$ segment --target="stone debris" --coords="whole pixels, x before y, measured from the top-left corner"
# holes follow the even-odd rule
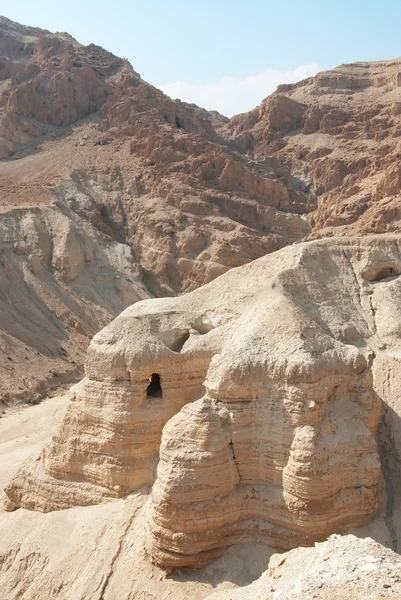
[[[401,556],[382,546],[370,538],[360,539],[352,535],[343,536],[332,535],[327,541],[315,544],[314,548],[298,548],[285,554],[273,555],[270,561],[268,570],[256,581],[248,586],[226,592],[218,592],[207,597],[207,600],[343,600],[349,598],[356,600],[378,600],[384,598],[399,600],[401,596]]]

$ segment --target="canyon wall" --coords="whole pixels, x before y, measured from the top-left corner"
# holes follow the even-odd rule
[[[293,84],[278,86],[277,91],[263,101],[260,106],[247,113],[234,117],[227,123],[219,125],[219,130],[226,135],[229,143],[258,162],[274,158],[288,167],[290,174],[301,181],[316,199],[317,207],[309,219],[313,237],[368,234],[400,231],[400,187],[399,164],[400,157],[401,107],[399,95],[401,80],[401,59],[346,64]]]

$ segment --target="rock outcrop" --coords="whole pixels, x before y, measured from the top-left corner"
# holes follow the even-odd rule
[[[218,128],[228,136],[231,146],[251,156],[258,162],[265,157],[274,156],[288,167],[292,175],[303,181],[317,201],[317,210],[311,215],[310,222],[313,237],[340,235],[354,235],[400,231],[400,204],[401,190],[398,171],[400,157],[399,138],[401,131],[401,106],[399,96],[401,77],[401,59],[384,61],[362,62],[340,66],[293,85],[282,85],[258,107],[248,113],[237,116]]]
[[[125,308],[138,300],[149,297],[149,293],[142,282],[139,265],[133,260],[131,249],[105,235],[66,206],[61,204],[35,209],[16,209],[0,216],[0,293],[1,353],[0,361],[1,383],[0,400],[14,404],[18,400],[26,400],[46,394],[49,386],[70,381],[72,377],[81,374],[82,356],[86,351],[90,338]]]
[[[59,127],[66,127],[98,110],[109,96],[115,82],[129,65],[127,61],[121,59],[95,45],[83,46],[66,33],[56,34],[37,28],[22,26],[1,16],[0,69],[1,91],[0,110],[0,158],[6,158],[24,147],[33,143],[39,138]]]
[[[165,567],[197,566],[219,554],[223,548],[238,542],[260,539],[284,549],[325,539],[328,534],[360,526],[376,514],[382,495],[382,471],[376,437],[382,403],[398,409],[386,382],[397,376],[395,368],[384,382],[382,364],[399,353],[399,277],[401,271],[400,238],[386,236],[305,243],[289,247],[228,273],[208,285],[182,297],[142,301],[129,308],[91,341],[86,363],[86,378],[74,389],[74,398],[60,427],[38,460],[25,464],[6,488],[8,511],[20,507],[46,511],[107,501],[152,486],[152,510],[147,548],[152,559]],[[396,427],[397,417],[389,415],[389,429]]]

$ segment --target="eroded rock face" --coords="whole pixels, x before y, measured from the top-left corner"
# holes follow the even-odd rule
[[[261,539],[285,549],[323,539],[331,533],[364,524],[375,514],[381,495],[381,470],[376,440],[381,404],[388,392],[375,372],[375,363],[397,353],[399,334],[387,317],[399,313],[400,237],[384,237],[314,242],[289,247],[230,272],[210,284],[183,297],[141,301],[128,309],[92,340],[86,363],[86,378],[78,386],[63,423],[39,459],[24,466],[6,488],[8,511],[20,506],[45,512],[78,505],[93,504],[123,496],[143,486],[152,486],[152,513],[147,547],[152,560],[166,567],[203,564],[235,542]],[[161,388],[155,393],[154,383],[160,381]]]
[[[191,555],[195,542],[200,553],[190,558],[197,564],[203,558],[210,559],[210,550],[231,544],[238,539],[265,536],[273,541],[275,546],[286,548],[325,537],[328,531],[343,526],[348,522],[363,523],[375,510],[378,497],[378,478],[380,470],[374,437],[375,427],[369,430],[368,421],[371,415],[377,423],[379,403],[372,400],[366,390],[366,381],[362,381],[359,389],[352,380],[343,388],[337,389],[337,399],[332,392],[334,385],[328,385],[328,398],[323,398],[306,384],[269,390],[266,398],[249,406],[228,402],[223,410],[207,398],[184,408],[176,418],[169,422],[163,433],[158,474],[153,492],[154,504],[153,538],[150,547],[156,560],[163,564],[180,564],[182,553]],[[300,406],[307,406],[317,397],[321,410],[327,414],[320,418],[310,409],[292,419],[284,409],[279,399],[287,396],[287,411],[297,414]],[[361,393],[367,401],[361,419],[354,415],[346,421],[340,415],[350,404],[358,410],[357,394]],[[182,467],[180,473],[174,474],[179,461]],[[344,478],[338,479],[338,471],[345,473]],[[292,395],[297,399],[292,404],[289,399]],[[319,380],[319,387],[329,383]]]
[[[95,45],[84,47],[67,34],[54,34],[38,28],[22,26],[1,16],[0,23],[2,38],[0,49],[1,70],[0,85],[0,158],[5,158],[27,145],[32,143],[56,127],[65,127],[98,110],[111,92],[113,80],[127,67],[128,63]]]
[[[14,403],[20,400],[28,400],[35,394],[45,395],[50,386],[72,380],[81,366],[90,338],[125,308],[137,300],[147,298],[149,294],[142,282],[140,268],[129,247],[118,242],[101,232],[64,204],[27,210],[16,210],[0,215],[0,284],[2,291],[0,298],[0,335],[2,384],[0,392],[0,403]]]
[[[188,313],[181,319],[178,311],[162,314],[160,324],[145,315],[143,319],[121,319],[118,325],[119,332],[105,330],[96,337],[86,364],[87,378],[77,386],[67,415],[49,448],[44,450],[41,461],[33,464],[34,477],[38,484],[40,501],[32,487],[26,504],[45,512],[78,504],[94,504],[105,498],[121,497],[145,485],[153,484],[158,458],[161,431],[166,422],[186,404],[202,393],[203,383],[211,357],[211,350],[207,347],[194,350],[192,360],[188,361],[188,355],[179,352],[189,335]],[[169,376],[163,375],[162,396],[147,395],[151,373],[167,372]],[[17,504],[25,493],[17,484],[8,497]],[[210,327],[207,318],[204,325],[199,313],[194,313],[192,322],[195,327]],[[56,494],[51,493],[54,477],[59,481]],[[131,354],[131,349],[139,343],[139,353]],[[124,340],[126,333],[131,340],[126,348]],[[32,480],[28,472],[32,467],[27,467],[26,478]],[[115,355],[116,341],[120,348]]]
[[[288,548],[325,538],[329,532],[352,524],[359,525],[375,513],[379,497],[380,466],[375,439],[375,434],[380,412],[380,402],[372,388],[372,376],[368,365],[359,353],[330,351],[310,366],[303,361],[283,368],[279,361],[253,360],[250,368],[236,360],[216,366],[220,357],[216,357],[209,370],[204,398],[184,407],[163,429],[157,478],[152,491],[154,509],[149,550],[156,562],[169,566],[196,565],[213,557],[215,550],[240,540],[267,537],[275,547]],[[239,381],[238,391],[231,389]],[[214,370],[218,378],[214,384]]]
[[[395,60],[364,62],[343,65],[292,85],[282,85],[258,107],[248,113],[232,118],[229,123],[220,125],[220,130],[229,135],[233,147],[254,157],[258,162],[262,157],[273,155],[289,167],[291,174],[300,179],[317,195],[317,209],[310,218],[313,237],[333,235],[357,235],[363,233],[380,233],[400,230],[400,215],[399,138],[401,130],[399,93],[401,60]]]

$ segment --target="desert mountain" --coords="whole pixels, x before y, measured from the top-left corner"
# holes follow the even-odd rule
[[[399,233],[399,156],[401,60],[344,65],[297,84],[282,86],[250,113],[231,118],[168,97],[147,83],[128,62],[95,45],[83,46],[67,34],[29,28],[0,17],[0,343],[1,401],[13,403],[45,392],[48,387],[79,376],[86,349],[85,376],[68,395],[40,408],[33,455],[24,461],[30,447],[22,417],[0,419],[0,443],[8,462],[1,476],[6,495],[0,517],[0,588],[6,598],[74,600],[203,599],[216,592],[215,598],[317,598],[335,600],[399,596],[399,552],[401,495],[400,308],[401,240]],[[50,437],[49,421],[60,422]],[[354,533],[365,540],[331,534]],[[273,551],[289,551],[270,560]],[[337,235],[336,239],[302,240]]]
[[[310,230],[306,216],[317,204],[302,181],[290,176],[288,168],[272,157],[260,164],[232,149],[213,126],[227,122],[220,115],[171,99],[141,79],[129,63],[96,46],[83,46],[69,36],[23,26],[0,18],[0,178],[1,202],[0,233],[2,296],[0,300],[1,357],[0,366],[5,381],[0,394],[4,402],[42,391],[51,380],[59,381],[80,366],[89,337],[132,302],[150,296],[175,295],[198,287],[227,271],[304,237]]]
[[[132,302],[151,296],[173,296],[197,288],[230,269],[305,238],[399,231],[399,153],[401,60],[345,65],[294,85],[281,86],[255,110],[229,120],[218,113],[172,99],[144,81],[128,62],[97,46],[83,46],[66,33],[53,33],[0,18],[0,275],[5,291],[0,298],[0,367],[4,381],[0,396],[4,403],[29,398],[79,373],[89,338]]]
[[[344,65],[293,85],[282,85],[257,108],[248,113],[235,117],[223,127],[231,142],[259,162],[273,155],[290,169],[291,175],[303,181],[317,200],[317,210],[311,215],[310,224],[314,236],[345,235],[400,231],[401,85],[401,59]]]

